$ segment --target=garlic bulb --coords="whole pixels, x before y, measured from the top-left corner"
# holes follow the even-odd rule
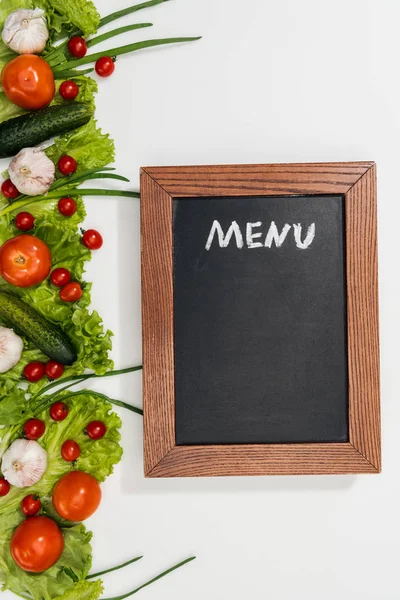
[[[37,441],[22,439],[16,439],[4,454],[2,458],[1,470],[4,477],[10,484],[18,488],[30,487],[40,481],[47,468],[47,453]]]
[[[0,373],[5,373],[16,365],[20,360],[24,344],[22,339],[11,329],[1,326],[0,327]]]
[[[32,196],[40,195],[47,193],[55,178],[55,165],[47,156],[43,151],[36,148],[25,148],[16,155],[9,166],[9,175],[12,182],[17,188],[20,193]]]
[[[21,9],[13,11],[8,17],[4,25],[2,33],[2,40],[10,49],[19,54],[40,54],[44,49],[49,36],[49,32],[47,26],[44,11],[36,7],[34,10],[26,9]]]

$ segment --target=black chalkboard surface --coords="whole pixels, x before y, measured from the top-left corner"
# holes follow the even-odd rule
[[[173,198],[173,270],[176,445],[207,444],[246,444],[326,442],[344,442],[348,440],[348,383],[347,370],[344,199],[343,195],[268,197]]]

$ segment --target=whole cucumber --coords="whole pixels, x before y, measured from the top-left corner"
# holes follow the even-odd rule
[[[5,292],[0,291],[0,317],[3,317],[9,324],[17,329],[19,333],[23,334],[45,354],[49,357],[65,365],[71,365],[78,359],[75,350],[71,341],[61,329],[49,321],[41,315],[33,308],[22,300]]]
[[[92,116],[92,110],[90,106],[83,103],[74,102],[70,104],[49,107],[41,110],[31,112],[0,123],[0,158],[4,158],[12,156],[18,153],[21,149],[35,146],[51,138],[71,131],[88,123]]]

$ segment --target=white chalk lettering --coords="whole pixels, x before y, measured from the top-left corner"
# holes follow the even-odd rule
[[[296,246],[300,249],[307,249],[312,243],[315,237],[315,223],[312,223],[308,228],[306,237],[303,243],[301,239],[302,229],[302,224],[293,224],[294,230],[294,235]]]
[[[278,230],[274,221],[272,221],[268,232],[266,236],[265,243],[265,247],[271,248],[273,240],[277,248],[281,247],[281,246],[285,240],[288,233],[291,227],[288,223],[283,228],[281,233],[279,234]]]
[[[256,227],[261,227],[262,223],[261,221],[256,221],[258,222],[251,223],[247,223],[246,230],[246,240],[248,248],[257,248],[262,247],[263,244],[260,242],[254,242],[253,240],[261,237],[262,236],[262,232],[253,233],[253,228]]]
[[[219,245],[222,248],[226,248],[230,242],[233,235],[235,235],[237,248],[243,248],[243,237],[239,226],[236,221],[232,221],[232,222],[225,236],[221,226],[218,220],[214,220],[205,246],[206,250],[210,250],[215,234],[217,232]]]

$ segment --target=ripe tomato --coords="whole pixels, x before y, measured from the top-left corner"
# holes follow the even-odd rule
[[[77,97],[79,92],[79,88],[76,82],[67,80],[69,81],[64,81],[61,85],[59,89],[59,92],[62,98],[66,100],[73,100]]]
[[[68,155],[64,155],[62,156],[61,156],[58,162],[58,168],[61,173],[66,176],[71,175],[75,173],[77,169],[77,164],[76,160],[72,157]]]
[[[54,285],[58,287],[62,287],[68,283],[70,283],[69,282],[71,278],[71,274],[67,269],[63,268],[57,268],[52,271],[50,278],[53,285]]]
[[[88,424],[86,428],[86,432],[91,439],[93,440],[97,440],[103,438],[107,430],[107,428],[105,424],[101,421],[93,421]]]
[[[57,513],[63,518],[72,521],[82,521],[90,517],[96,511],[100,504],[102,495],[100,486],[96,479],[87,473],[79,471],[73,471],[63,475],[54,488],[52,500]]]
[[[103,239],[101,235],[98,231],[93,229],[88,229],[90,230],[85,231],[82,238],[83,243],[88,249],[92,250],[96,250],[102,247],[103,243]]]
[[[47,376],[51,379],[57,379],[59,378],[63,375],[64,371],[64,366],[60,363],[54,360],[49,360],[45,366],[45,371]]]
[[[12,183],[10,179],[4,180],[1,186],[1,191],[4,196],[10,199],[15,199],[19,194],[19,192],[15,185]]]
[[[50,416],[52,420],[57,421],[61,421],[65,420],[68,415],[69,411],[68,406],[65,404],[61,402],[56,402],[51,406],[50,411]]]
[[[77,205],[74,199],[69,197],[64,197],[59,200],[58,205],[58,209],[61,214],[66,217],[69,217],[76,213],[77,208]]]
[[[80,36],[75,36],[69,40],[68,45],[68,49],[72,56],[76,58],[83,58],[86,54],[88,49],[86,41]]]
[[[21,509],[24,515],[28,517],[36,515],[40,510],[42,505],[40,500],[38,496],[31,494],[23,498],[21,505]]]
[[[61,452],[62,458],[68,462],[72,462],[78,459],[81,453],[81,450],[79,444],[73,440],[66,440],[62,445]]]
[[[37,361],[33,361],[25,366],[23,372],[25,377],[28,381],[33,383],[39,381],[44,377],[45,373],[45,367],[44,363]]]
[[[8,99],[15,104],[27,110],[37,110],[46,107],[53,100],[55,93],[55,87],[53,71],[47,62],[42,58],[38,56],[30,54],[26,54],[17,57],[6,64],[2,70],[1,79],[3,90]]]
[[[62,554],[64,547],[64,538],[59,528],[54,521],[47,517],[43,516],[35,516],[23,521],[17,528],[12,536],[10,549],[12,557],[18,566],[23,570],[34,573],[40,573],[48,569],[55,564]]]
[[[9,283],[18,287],[29,287],[40,283],[46,279],[49,274],[51,267],[51,254],[47,245],[41,240],[31,235],[23,234],[10,239],[3,244],[0,249],[0,275]]]
[[[66,285],[60,290],[60,297],[62,301],[69,302],[73,302],[77,301],[82,297],[83,293],[81,286],[78,282],[71,282]]]
[[[34,228],[35,217],[30,213],[28,212],[21,212],[16,215],[15,220],[15,224],[18,229],[24,231],[28,231]]]
[[[9,492],[11,487],[8,481],[2,477],[0,479],[0,497],[2,497],[6,496]]]
[[[24,425],[24,429],[26,438],[30,440],[36,440],[40,438],[44,434],[46,427],[44,422],[38,419],[31,418]]]
[[[98,59],[95,65],[95,69],[97,74],[102,77],[108,77],[114,72],[115,68],[115,64],[112,58],[108,56],[105,56]]]

